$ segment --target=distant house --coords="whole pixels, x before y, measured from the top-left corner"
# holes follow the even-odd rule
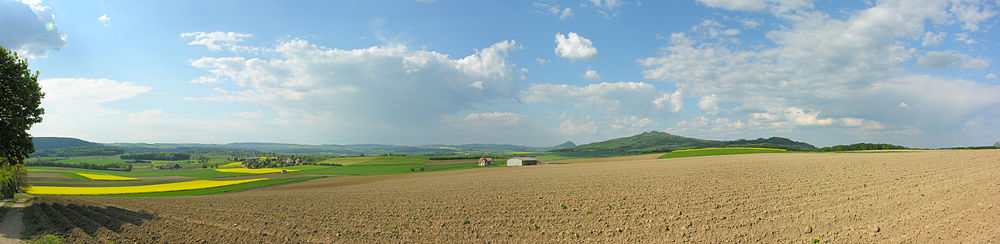
[[[538,160],[533,158],[527,157],[516,157],[507,160],[507,166],[513,166],[532,165],[536,165],[538,164]]]
[[[494,165],[494,161],[493,158],[479,158],[478,162],[478,166],[490,166]]]
[[[159,167],[162,169],[179,169],[182,167],[179,164],[175,163],[170,163],[166,165]]]

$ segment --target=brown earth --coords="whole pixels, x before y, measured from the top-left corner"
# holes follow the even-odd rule
[[[501,168],[481,168],[457,171],[396,175],[334,177],[231,194],[189,197],[133,198],[45,197],[35,199],[26,215],[46,217],[69,242],[119,242],[126,239],[139,243],[216,242],[228,243],[363,242],[608,242],[615,243],[692,241],[697,242],[808,242],[817,237],[821,242],[869,243],[874,242],[996,242],[1000,233],[1000,150],[902,152],[898,153],[803,153],[738,155],[669,159],[658,159],[635,157],[580,161],[574,164]]]

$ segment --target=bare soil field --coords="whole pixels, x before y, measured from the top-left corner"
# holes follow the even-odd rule
[[[633,157],[619,160],[585,160],[572,164],[482,169],[397,175],[335,177],[223,195],[149,198],[39,197],[25,214],[47,219],[70,243],[120,241],[145,243],[216,242],[224,243],[373,242],[567,242],[777,242],[838,242],[859,243],[882,242],[996,242],[1000,236],[1000,150],[898,152],[894,153],[798,153],[738,155],[666,159]]]

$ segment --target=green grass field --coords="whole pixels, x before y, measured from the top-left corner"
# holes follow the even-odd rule
[[[668,158],[679,158],[690,157],[709,156],[724,155],[745,154],[768,153],[784,153],[788,152],[783,149],[755,148],[704,148],[702,149],[698,149],[680,150],[674,151],[660,157],[661,159]]]

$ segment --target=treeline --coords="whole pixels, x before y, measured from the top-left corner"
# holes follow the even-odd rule
[[[845,145],[839,145],[828,147],[824,147],[819,149],[818,151],[826,152],[843,151],[871,150],[881,150],[904,149],[910,149],[907,147],[896,145],[880,143],[881,144],[867,143],[855,143],[857,144]]]
[[[45,159],[41,160],[38,159],[34,160],[26,160],[25,163],[26,166],[37,166],[52,167],[75,168],[85,169],[106,170],[123,170],[132,171],[132,165],[127,163],[119,162],[114,162],[101,164],[87,163],[83,163],[77,162],[69,163],[57,162],[56,159]]]
[[[124,150],[120,148],[111,147],[95,145],[85,146],[50,149],[39,150],[29,156],[34,157],[67,157],[90,156],[109,156],[118,155],[124,153]]]
[[[452,156],[432,156],[427,158],[430,160],[450,160],[471,159],[487,158],[500,159],[505,159],[510,157],[510,155],[454,155]]]
[[[120,156],[121,159],[134,160],[154,160],[168,161],[191,160],[191,155],[186,153],[166,152],[144,152],[142,153],[127,153]]]

